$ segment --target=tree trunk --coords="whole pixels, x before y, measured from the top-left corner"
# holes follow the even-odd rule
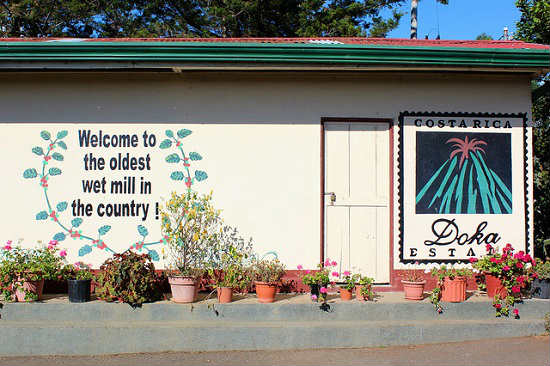
[[[411,0],[411,27],[410,38],[413,39],[417,39],[417,18],[418,0]]]

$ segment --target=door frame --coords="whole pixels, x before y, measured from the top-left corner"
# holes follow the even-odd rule
[[[388,124],[389,132],[389,164],[389,218],[389,252],[390,263],[389,270],[390,284],[393,284],[394,272],[394,230],[393,232],[394,213],[394,129],[393,131],[394,121],[392,118],[357,118],[335,117],[321,117],[320,126],[320,263],[324,263],[325,255],[324,249],[325,245],[325,162],[325,124],[352,123],[381,123]]]

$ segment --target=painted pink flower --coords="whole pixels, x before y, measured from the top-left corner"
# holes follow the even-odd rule
[[[509,271],[510,269],[510,267],[506,265],[503,267],[504,272],[505,271]]]
[[[336,261],[332,261],[331,264],[331,266],[336,266],[337,264],[337,262]]]
[[[66,257],[67,255],[67,254],[66,250],[62,249],[64,250],[61,250],[59,254],[61,258],[62,257]]]
[[[311,294],[311,299],[315,301],[317,300],[317,295],[313,294],[312,296]]]
[[[298,265],[297,268],[298,270],[302,270],[303,268],[303,266],[302,265]]]
[[[346,277],[351,275],[350,271],[344,271],[343,273],[344,277],[345,275]]]
[[[339,275],[340,274],[336,271],[333,271],[332,274],[333,277],[338,277]]]
[[[323,287],[320,288],[320,292],[324,294],[326,294],[328,292],[327,288],[323,286]]]

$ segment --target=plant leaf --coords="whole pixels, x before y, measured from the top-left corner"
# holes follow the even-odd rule
[[[43,130],[42,132],[41,130],[40,136],[45,140],[50,140],[51,136],[51,134],[47,131]]]
[[[57,144],[59,146],[63,149],[66,150],[67,148],[67,144],[66,146],[65,142],[61,141],[58,141]]]
[[[82,224],[83,220],[80,218],[74,218],[71,222],[72,226],[76,228],[80,226]]]
[[[101,235],[105,235],[111,228],[111,226],[107,225],[105,225],[103,226],[98,229],[98,233]]]
[[[36,215],[36,220],[44,220],[48,218],[48,213],[46,211],[42,211],[37,214]]]
[[[164,139],[166,140],[163,140],[159,146],[162,149],[166,149],[171,147],[172,143],[172,141],[168,139]]]
[[[48,172],[49,172],[49,175],[53,176],[60,175],[62,173],[60,169],[58,168],[53,168],[55,167],[51,168],[50,168]]]
[[[32,152],[39,156],[44,155],[44,151],[43,151],[42,147],[39,147],[37,146],[32,148]]]
[[[53,159],[58,161],[62,161],[64,160],[64,156],[61,154],[57,152],[54,152],[52,155],[52,157]]]
[[[62,139],[68,135],[68,131],[66,130],[62,130],[57,133],[57,139]]]
[[[151,258],[152,261],[159,261],[160,258],[158,253],[154,250],[150,250],[148,253]]]
[[[167,137],[172,138],[174,137],[173,131],[169,130],[166,130],[165,133]]]
[[[168,155],[165,160],[169,163],[178,163],[180,161],[180,157],[175,153]]]
[[[202,157],[199,153],[193,152],[192,151],[189,155],[190,159],[194,161],[202,160]]]
[[[23,177],[29,179],[29,178],[33,178],[37,177],[37,171],[33,168],[28,168],[30,169],[26,169],[23,174]]]
[[[184,176],[184,173],[180,171],[175,171],[170,174],[171,179],[178,181],[183,180]]]
[[[80,256],[84,256],[92,252],[92,247],[88,245],[84,245],[79,249],[78,254]]]
[[[147,228],[142,225],[138,225],[137,229],[138,229],[139,234],[144,237],[148,235],[149,233],[147,229]]]
[[[61,232],[60,232],[56,234],[55,234],[53,238],[53,240],[60,241],[61,241],[65,240],[66,236],[65,233]]]
[[[56,207],[58,212],[62,212],[66,210],[68,206],[68,203],[64,201],[59,203],[58,203]]]
[[[207,173],[203,171],[198,170],[196,171],[195,172],[195,177],[197,180],[198,181],[202,181],[208,178],[208,177]]]
[[[180,129],[182,130],[178,130],[177,133],[178,137],[183,138],[187,137],[188,136],[193,132],[187,129]]]

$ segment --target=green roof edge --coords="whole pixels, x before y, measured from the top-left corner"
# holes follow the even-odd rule
[[[201,42],[176,42],[134,41],[126,42],[78,41],[0,42],[0,61],[82,61],[173,62],[227,62],[313,64],[345,64],[368,65],[378,64],[399,65],[440,65],[472,67],[550,68],[550,48],[488,48],[415,46],[338,44],[271,43]]]

